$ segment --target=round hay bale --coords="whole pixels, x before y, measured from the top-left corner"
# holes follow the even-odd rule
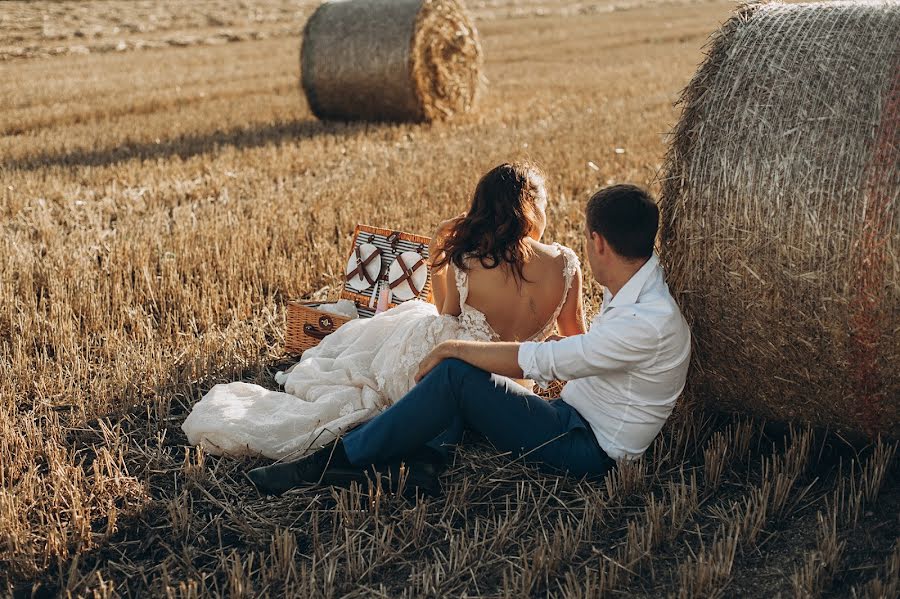
[[[682,95],[683,115],[675,128],[663,171],[661,253],[670,286],[692,327],[696,346],[688,393],[722,410],[751,412],[778,420],[797,420],[855,433],[900,436],[900,82],[900,6],[896,3],[835,2],[815,4],[756,4],[740,8],[711,40],[707,58]]]
[[[338,0],[322,3],[305,25],[301,52],[301,71],[302,85],[313,113],[320,119],[393,121],[429,121],[445,119],[455,114],[472,110],[482,90],[484,79],[482,75],[483,58],[478,33],[463,6],[455,0]]]

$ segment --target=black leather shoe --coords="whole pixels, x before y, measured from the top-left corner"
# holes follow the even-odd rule
[[[293,462],[279,463],[251,470],[246,474],[260,492],[272,495],[279,495],[291,489],[304,484],[317,483],[326,469],[331,467],[344,468],[353,468],[346,456],[341,441],[337,441],[329,444],[305,458]]]
[[[440,469],[430,462],[415,460],[403,460],[380,465],[374,465],[367,467],[340,467],[328,468],[321,477],[321,484],[343,487],[348,487],[355,481],[362,489],[367,489],[369,483],[374,484],[380,479],[383,490],[393,493],[401,492],[405,496],[413,496],[419,493],[432,497],[440,496],[443,492],[439,478]]]
[[[403,487],[403,495],[415,494],[419,492],[429,497],[440,497],[443,493],[442,485],[439,477],[444,468],[438,468],[432,462],[418,461],[410,461],[405,464],[407,469],[406,476]],[[399,484],[399,467],[396,471],[397,477],[395,479]],[[390,476],[394,476],[395,471],[392,468]]]

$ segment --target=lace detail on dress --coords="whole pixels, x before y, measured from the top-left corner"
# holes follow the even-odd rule
[[[448,315],[436,315],[434,319],[423,326],[416,327],[416,334],[390,339],[388,345],[393,349],[389,356],[380,356],[373,364],[374,375],[379,389],[385,395],[379,409],[383,410],[401,398],[415,384],[414,377],[420,364],[432,349],[442,342],[452,339],[471,339],[460,327],[458,318]],[[409,304],[421,300],[411,300],[401,305]]]
[[[468,273],[452,264],[456,283],[460,298],[460,312],[459,321],[463,329],[478,340],[500,341],[500,337],[493,329],[482,312],[470,306],[466,302],[468,295]],[[526,341],[542,340],[549,336],[553,331],[560,313],[567,299],[573,278],[576,272],[580,267],[580,262],[575,252],[571,249],[558,243],[554,243],[564,258],[563,274],[564,278],[564,291],[561,299],[552,316],[540,331],[529,337]]]
[[[566,287],[565,291],[566,297],[571,286],[572,280],[575,274],[580,268],[580,261],[576,253],[570,248],[555,242],[554,246],[558,247],[565,259],[564,274]],[[563,304],[560,304],[560,310],[565,301],[565,296],[563,299]]]
[[[458,318],[462,329],[472,336],[474,340],[493,341],[497,341],[501,338],[493,329],[482,312],[468,305],[466,302],[468,295],[468,273],[464,270],[457,268],[455,264],[452,267],[454,271],[455,279],[460,299],[460,314]]]

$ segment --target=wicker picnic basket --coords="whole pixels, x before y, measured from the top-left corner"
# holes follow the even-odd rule
[[[432,301],[431,275],[428,266],[430,237],[359,224],[355,230],[348,258],[348,272],[339,298],[353,301],[361,319],[374,316],[379,291],[383,289],[393,290],[390,285],[401,279],[401,283],[407,282],[407,291],[418,291],[408,294],[412,296],[401,300],[394,293],[388,307],[393,307],[413,297],[427,301]],[[290,301],[287,307],[285,350],[289,353],[300,353],[316,345],[326,336],[347,322],[349,318],[318,309],[323,302]],[[411,275],[423,268],[427,272],[424,284],[419,288],[414,288]],[[399,265],[402,275],[392,282],[390,275],[392,268],[396,271]],[[421,259],[408,264],[410,253],[417,254]],[[380,266],[376,266],[374,256],[380,259]]]

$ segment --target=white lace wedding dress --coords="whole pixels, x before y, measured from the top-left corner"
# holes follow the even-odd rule
[[[196,404],[182,426],[190,443],[214,454],[243,455],[261,455],[274,459],[297,459],[329,442],[351,427],[371,418],[407,393],[414,384],[413,378],[421,361],[440,342],[452,339],[499,341],[483,313],[467,305],[468,273],[452,267],[460,296],[461,313],[458,317],[438,314],[434,305],[416,300],[407,301],[372,318],[352,320],[322,340],[319,345],[306,351],[299,362],[286,372],[276,374],[276,381],[285,387],[285,392],[270,390],[258,385],[241,382],[216,385]],[[555,243],[564,257],[565,292],[551,319],[530,340],[543,340],[552,333],[579,263],[577,255],[569,248]]]

